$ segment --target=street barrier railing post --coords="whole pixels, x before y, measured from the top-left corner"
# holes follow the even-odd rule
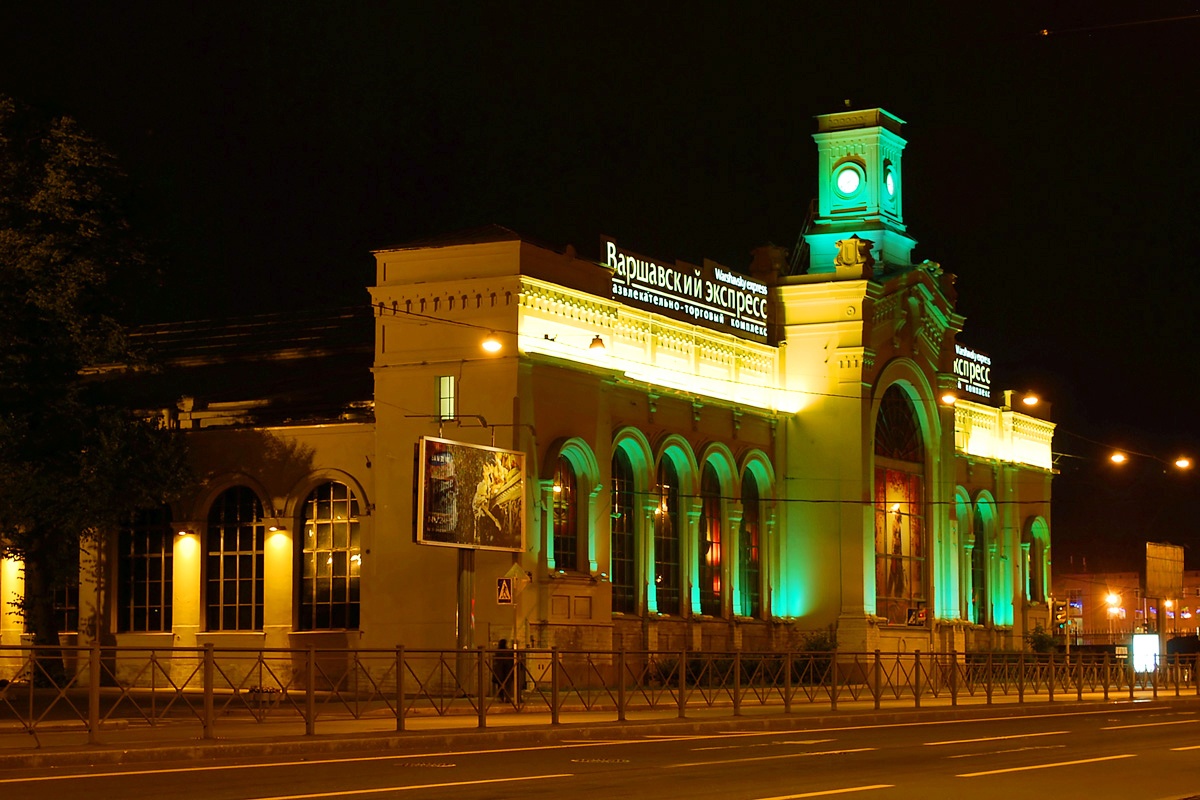
[[[986,704],[990,706],[993,702],[993,655],[990,649],[986,656],[985,665],[985,688]]]
[[[478,699],[477,708],[477,726],[480,730],[487,727],[488,684],[485,677],[485,661],[486,655],[483,645],[478,645],[477,650],[476,670],[477,694]]]
[[[305,674],[305,736],[315,735],[316,712],[316,662],[315,647],[310,645],[306,653]]]
[[[784,710],[785,714],[791,714],[793,655],[792,651],[789,647],[785,654],[784,673]],[[1200,684],[1198,684],[1198,693],[1200,693]]]
[[[98,641],[93,641],[89,653],[88,713],[88,743],[92,745],[96,742],[100,724],[100,649]]]
[[[741,709],[740,705],[741,699],[741,689],[740,685],[741,671],[741,652],[735,650],[733,668],[734,673],[733,678],[733,716],[741,716]]]
[[[215,715],[214,708],[214,677],[215,673],[214,656],[214,644],[210,642],[204,645],[203,658],[203,738],[208,739],[215,739],[214,724]]]
[[[836,711],[838,702],[838,691],[839,685],[837,652],[835,651],[830,653],[830,688],[831,710]]]
[[[625,686],[626,654],[623,645],[618,652],[618,657],[617,670],[618,674],[617,693],[617,721],[624,722],[626,718],[626,701]]]
[[[921,707],[921,670],[922,670],[920,649],[914,651],[914,683],[913,687],[914,701],[914,707],[918,709]]]
[[[405,731],[405,674],[404,646],[399,644],[396,648],[395,666],[396,676],[396,731]]]
[[[950,681],[951,703],[952,707],[957,707],[958,703],[957,688],[958,663],[956,649],[952,648],[950,652]]]
[[[880,710],[881,706],[882,684],[882,674],[881,651],[875,648],[874,655],[874,664],[872,684],[872,690],[875,710]]]
[[[1024,692],[1026,676],[1026,670],[1025,653],[1023,651],[1018,654],[1018,665],[1017,684],[1018,704],[1024,704]],[[1035,665],[1036,663],[1036,655],[1035,657]]]
[[[559,711],[559,683],[560,679],[559,672],[559,655],[558,646],[551,647],[551,725],[557,725],[560,723]]]

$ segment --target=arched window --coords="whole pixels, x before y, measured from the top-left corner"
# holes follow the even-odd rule
[[[553,554],[555,567],[559,569],[578,570],[579,541],[577,481],[573,465],[565,455],[559,455],[553,483]]]
[[[300,554],[299,611],[298,628],[302,630],[357,629],[360,623],[360,589],[361,557],[358,502],[347,485],[337,482],[328,482],[311,491],[304,505],[303,540]]]
[[[616,613],[636,613],[637,609],[635,546],[635,482],[633,468],[628,455],[619,447],[615,450],[612,462],[611,491],[612,508],[610,524],[611,536],[610,547],[612,602],[612,610]]]
[[[925,565],[926,553],[924,515],[924,448],[921,432],[911,400],[899,386],[893,385],[884,394],[877,419],[874,444],[875,476],[876,613],[892,624],[924,624],[927,605]]]
[[[1036,603],[1045,603],[1047,598],[1047,569],[1049,533],[1047,524],[1043,517],[1037,517],[1029,523],[1025,534],[1024,549],[1026,553],[1027,600]]]
[[[657,483],[659,502],[655,512],[654,553],[656,606],[658,611],[665,614],[677,614],[681,613],[680,598],[680,537],[682,533],[682,516],[680,506],[679,476],[676,467],[669,456],[663,456],[657,471]]]
[[[220,494],[210,509],[206,542],[206,622],[208,631],[261,630],[263,625],[264,567],[264,530],[262,505],[255,493],[247,487],[233,487]]]
[[[974,545],[971,549],[971,621],[978,625],[988,625],[988,549],[990,545],[988,538],[988,526],[984,518],[982,507],[977,506],[973,513],[971,530],[974,535]]]
[[[740,614],[750,617],[758,617],[761,612],[761,587],[760,576],[761,562],[760,541],[762,526],[762,511],[758,483],[753,474],[747,471],[743,477],[741,502],[743,513],[739,538],[738,554]]]
[[[722,615],[722,568],[723,564],[722,549],[723,515],[720,480],[712,463],[706,463],[703,469],[701,483],[701,512],[699,530],[699,546],[697,550],[700,610],[703,615],[718,616]]]
[[[118,586],[117,631],[122,632],[162,632],[172,630],[172,592],[174,535],[169,508],[144,510],[136,514],[131,523],[120,531],[118,537]]]

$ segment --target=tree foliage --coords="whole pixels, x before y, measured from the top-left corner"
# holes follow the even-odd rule
[[[0,545],[6,555],[24,561],[26,622],[39,644],[58,643],[52,594],[77,576],[80,548],[122,527],[138,509],[156,507],[172,499],[188,482],[187,456],[180,438],[137,410],[105,403],[95,392],[86,375],[99,366],[137,362],[120,325],[123,288],[148,277],[147,262],[120,209],[124,177],[114,158],[70,118],[46,118],[0,95]]]

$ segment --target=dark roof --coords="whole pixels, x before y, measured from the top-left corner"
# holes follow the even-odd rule
[[[494,224],[449,233],[425,239],[409,242],[392,247],[382,248],[374,252],[382,252],[390,250],[400,250],[430,248],[508,241],[517,241],[526,240],[521,235],[506,227]]]
[[[564,247],[551,244],[539,239],[523,235],[508,228],[497,224],[490,224],[480,227],[467,229],[376,250],[374,252],[385,252],[393,250],[409,250],[511,241],[520,241],[553,252],[565,252]]]
[[[212,404],[260,401],[245,422],[260,425],[298,423],[369,417],[373,391],[373,309],[366,305],[328,310],[274,313],[224,320],[208,320],[147,325],[130,332],[133,345],[147,356],[150,368],[111,370],[98,375],[98,388],[104,396],[142,409],[175,408],[182,397],[193,397],[195,411],[207,410]]]

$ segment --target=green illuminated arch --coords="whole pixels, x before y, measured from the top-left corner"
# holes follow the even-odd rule
[[[596,511],[598,496],[602,488],[599,466],[590,445],[580,437],[555,440],[547,451],[547,456],[542,462],[540,480],[545,508],[554,508],[554,478],[561,458],[569,464],[574,477],[577,491],[574,498],[577,546],[582,557],[574,563],[560,563],[554,551],[554,514],[543,514],[543,540],[548,569],[585,570],[591,575],[598,571],[596,552]]]
[[[753,450],[743,456],[739,471],[738,492],[741,508],[741,519],[735,527],[736,540],[731,551],[736,554],[735,567],[732,571],[732,593],[735,615],[747,617],[769,617],[772,612],[767,602],[771,595],[766,588],[773,584],[771,567],[776,557],[774,527],[775,478],[773,466],[763,451]],[[797,595],[804,591],[805,587],[781,586],[784,596],[779,599],[782,608],[790,608]],[[756,508],[750,508],[750,502],[757,496]]]
[[[692,613],[721,617],[726,616],[731,574],[729,554],[736,552],[732,547],[734,522],[740,522],[741,514],[733,494],[734,487],[737,483],[732,451],[723,443],[712,443],[704,450],[700,460],[700,474],[696,538],[693,544],[694,557],[688,561],[692,589],[691,603]]]
[[[1049,525],[1042,516],[1028,517],[1022,528],[1022,551],[1025,565],[1024,582],[1027,600],[1032,603],[1045,603],[1050,594],[1050,536]]]
[[[972,561],[974,544],[973,509],[969,493],[964,486],[958,485],[955,490],[953,509],[957,543],[951,556],[954,560],[954,573],[957,577],[957,598],[958,618],[965,620],[972,620],[972,594],[973,590],[972,575]]]
[[[915,612],[925,619],[937,610],[930,602],[934,588],[931,572],[938,559],[933,546],[937,539],[938,521],[933,515],[932,493],[937,483],[936,467],[941,428],[930,384],[916,363],[906,358],[897,358],[887,364],[874,388],[869,423],[873,506],[872,523],[865,527],[865,552],[873,554],[874,565],[864,583],[864,604],[878,616],[885,617],[889,624],[905,625]]]
[[[686,580],[690,573],[686,566],[692,561],[692,549],[688,544],[694,542],[699,500],[698,495],[699,469],[690,445],[685,438],[672,433],[659,441],[654,480],[654,485],[659,497],[658,510],[654,515],[653,524],[651,585],[654,609],[663,614],[682,615],[694,608]]]
[[[997,512],[994,498],[989,491],[983,490],[975,498],[972,519],[973,546],[972,555],[972,588],[971,621],[980,625],[1003,624],[1004,587],[998,569],[1000,544],[997,533]]]
[[[654,476],[654,456],[649,442],[640,429],[624,426],[614,434],[612,449],[613,459],[610,475],[609,571],[615,613],[639,613],[647,609],[653,611],[653,593],[648,591],[648,576],[652,574],[649,548],[644,544],[653,526],[648,522],[657,504],[657,495],[652,491]],[[619,465],[622,460],[628,468],[625,475]]]

